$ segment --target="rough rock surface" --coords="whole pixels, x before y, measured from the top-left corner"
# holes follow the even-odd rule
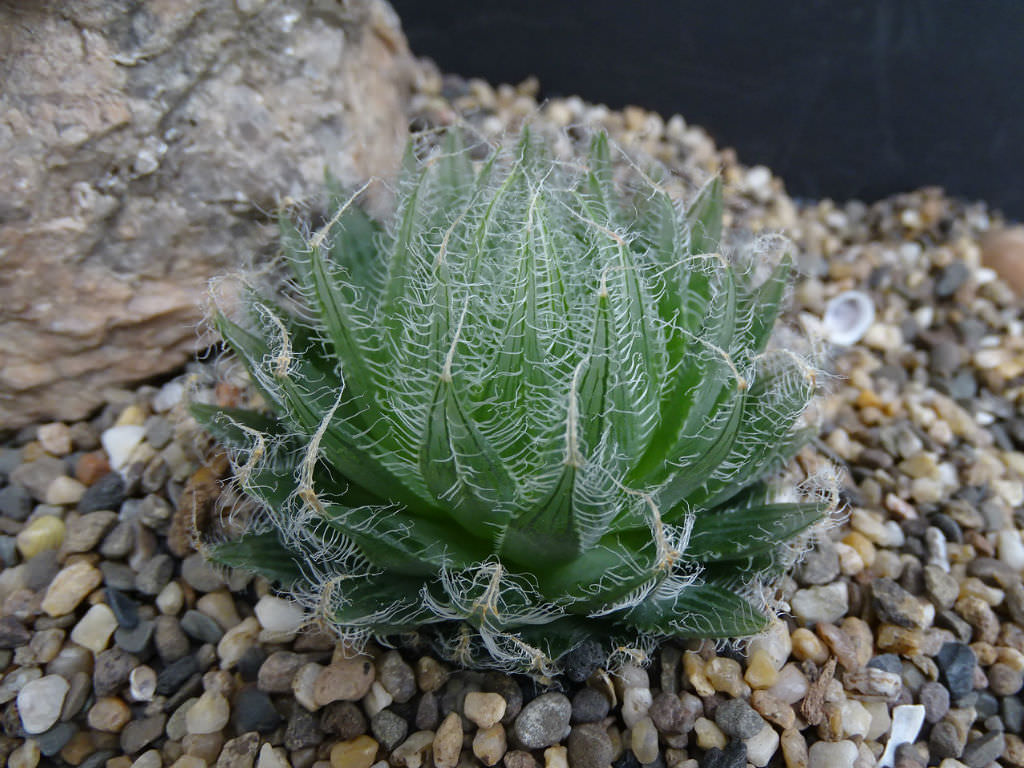
[[[396,16],[384,0],[160,0],[144,3],[127,0],[90,0],[0,4],[0,234],[0,423],[16,427],[46,418],[79,419],[102,402],[103,389],[171,370],[209,341],[196,331],[208,279],[238,265],[239,255],[272,251],[275,210],[296,200],[315,209],[326,166],[348,186],[393,172],[404,144],[407,122],[403,111],[415,70]]]

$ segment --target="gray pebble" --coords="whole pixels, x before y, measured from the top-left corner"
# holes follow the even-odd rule
[[[16,618],[12,616],[2,616],[0,619],[0,649],[15,649],[27,645],[31,639],[32,635],[30,631]]]
[[[119,472],[113,471],[102,477],[86,490],[79,501],[78,511],[83,514],[100,510],[118,510],[125,497],[125,483]]]
[[[142,656],[147,655],[155,630],[155,625],[153,621],[148,619],[137,622],[133,628],[119,627],[114,634],[114,641],[117,646],[130,653]]]
[[[963,643],[945,643],[935,658],[939,671],[941,680],[949,691],[952,700],[956,700],[973,691],[974,671],[977,665],[977,658],[973,650],[967,645]]]
[[[415,725],[418,730],[434,730],[438,727],[440,720],[440,716],[438,702],[436,694],[432,691],[428,691],[423,694],[418,702],[415,717]]]
[[[291,717],[289,718],[284,737],[284,746],[291,751],[317,746],[323,742],[324,736],[314,716],[302,707],[296,707]]]
[[[700,764],[701,768],[744,768],[747,764],[747,746],[745,742],[737,740],[731,740],[724,749],[711,748],[706,752]]]
[[[934,565],[925,565],[924,570],[924,582],[926,594],[937,608],[944,609],[952,607],[959,594],[959,585],[954,577],[947,573],[939,567]]]
[[[944,720],[933,726],[928,740],[930,757],[938,761],[947,758],[959,759],[964,747],[964,743],[956,726],[951,722]]]
[[[560,742],[568,733],[571,714],[571,704],[568,698],[562,694],[553,692],[540,695],[524,706],[514,723],[514,734],[517,741],[526,749],[542,749]]]
[[[101,510],[82,515],[70,519],[67,524],[63,548],[66,552],[75,553],[80,553],[92,551],[100,540],[115,523],[117,518],[117,513],[109,510]]]
[[[76,672],[69,678],[69,689],[65,696],[60,715],[61,721],[69,721],[82,711],[92,691],[93,682],[91,674],[84,672]]]
[[[610,704],[607,698],[595,689],[588,687],[582,687],[574,696],[571,703],[572,710],[571,723],[591,723],[599,721],[606,717],[610,709]],[[661,694],[658,698],[672,695],[670,694]]]
[[[167,714],[158,713],[139,720],[134,720],[125,725],[120,735],[120,747],[127,754],[134,754],[140,751],[161,737],[163,733],[167,719]]]
[[[152,493],[143,498],[138,513],[140,521],[150,529],[159,530],[166,526],[173,513],[173,509],[167,500],[160,495]]]
[[[230,740],[225,743],[216,765],[220,768],[252,768],[258,751],[260,747],[260,735],[255,732],[249,732]]]
[[[169,583],[174,571],[174,562],[168,554],[158,554],[146,561],[138,571],[135,581],[136,589],[143,594],[155,596]]]
[[[374,737],[389,753],[404,740],[408,732],[408,723],[404,719],[389,709],[385,709],[372,717],[370,721],[370,728]]]
[[[96,656],[93,674],[93,687],[97,696],[104,696],[111,695],[127,682],[130,673],[139,663],[137,658],[121,649],[116,647],[102,651]]]
[[[212,592],[224,586],[224,582],[220,575],[210,565],[202,554],[196,552],[182,560],[181,576],[191,587],[200,592]]]
[[[1005,748],[1005,741],[1004,734],[1000,731],[993,731],[967,744],[962,753],[960,760],[970,768],[984,768],[998,759],[1002,754]]]
[[[12,567],[17,564],[19,557],[16,539],[14,536],[1,535],[0,538],[0,563],[5,567]]]
[[[194,609],[189,609],[180,620],[181,629],[192,638],[204,643],[218,644],[224,633],[219,624],[210,617]]]
[[[766,724],[764,720],[744,699],[730,699],[720,704],[715,711],[714,719],[719,728],[727,735],[739,739],[746,739],[758,734]]]
[[[79,764],[78,768],[100,768],[106,764],[108,760],[112,759],[116,754],[113,750],[105,749],[90,754],[84,761]]]
[[[20,449],[5,447],[0,449],[0,478],[7,479],[12,471],[22,463],[22,455]]]
[[[174,429],[168,420],[160,416],[155,415],[149,417],[144,424],[145,434],[146,441],[155,449],[159,450],[166,446],[173,437]]]
[[[969,272],[967,267],[963,261],[957,260],[952,262],[941,270],[934,286],[934,292],[937,298],[947,298],[953,295],[966,281],[969,276]]]
[[[0,490],[0,515],[19,522],[26,520],[32,509],[32,498],[28,491],[19,485],[9,485]]]
[[[135,532],[132,528],[131,520],[123,520],[112,528],[108,535],[104,537],[102,542],[99,546],[99,555],[114,560],[119,560],[128,556],[131,552],[132,547],[135,543]]]
[[[136,576],[135,572],[127,565],[123,563],[107,561],[102,561],[99,567],[103,575],[104,583],[107,587],[111,587],[123,591],[135,591]]]
[[[355,703],[346,701],[337,701],[326,705],[321,711],[320,726],[325,733],[337,736],[339,740],[349,740],[367,732],[367,718]]]
[[[385,653],[378,663],[377,678],[381,684],[397,703],[404,703],[410,700],[415,694],[417,690],[415,674],[412,668],[401,656],[397,651],[392,650]]]
[[[158,672],[157,694],[165,696],[175,694],[189,678],[199,673],[200,665],[195,655],[187,655],[168,665]]]
[[[699,698],[688,692],[679,695],[662,693],[655,697],[648,713],[658,730],[667,734],[685,734],[691,731],[697,719],[703,712],[703,703]]]
[[[925,720],[930,723],[938,723],[945,715],[949,709],[950,702],[949,691],[939,683],[930,681],[923,684],[918,693],[918,701],[925,709]]]
[[[233,702],[231,718],[238,732],[256,731],[262,733],[268,733],[278,727],[282,719],[267,694],[252,685],[247,685],[237,692]]]
[[[77,726],[67,722],[59,722],[47,731],[32,737],[36,742],[42,755],[50,757],[58,753],[67,743],[78,730]]]
[[[288,693],[291,689],[292,682],[299,669],[309,661],[306,656],[286,651],[279,651],[268,655],[259,668],[257,679],[259,689],[268,693]]]
[[[154,493],[160,491],[165,485],[170,476],[170,470],[164,458],[160,456],[156,456],[147,464],[140,478],[140,488],[145,493]]]
[[[872,605],[880,621],[891,623],[906,628],[916,628],[923,627],[925,623],[925,617],[923,608],[916,598],[891,579],[887,578],[878,578],[873,581],[871,586],[872,596]]]
[[[569,763],[575,768],[606,768],[612,761],[614,750],[613,745],[606,729],[597,723],[582,723],[573,726],[568,738],[567,746]]]
[[[66,474],[66,467],[63,461],[49,456],[41,456],[34,461],[18,465],[9,474],[10,484],[22,486],[32,497],[41,502],[45,500],[46,492],[52,482],[57,478]]]
[[[39,591],[48,587],[60,569],[57,550],[49,549],[40,552],[25,563],[25,585],[28,590]]]
[[[803,586],[809,586],[830,584],[838,577],[840,569],[838,553],[834,543],[830,539],[824,538],[815,544],[814,548],[807,553],[797,569],[795,574],[798,582]]]
[[[121,629],[134,629],[139,623],[139,605],[116,588],[108,586],[105,591],[108,605],[114,614]]]
[[[1002,699],[1000,703],[1000,711],[1003,722],[1007,731],[1012,733],[1019,734],[1024,730],[1024,705],[1018,696],[1007,696]]]
[[[165,663],[174,662],[184,657],[189,653],[190,647],[189,641],[176,618],[168,616],[158,616],[155,620],[154,642],[158,654]]]

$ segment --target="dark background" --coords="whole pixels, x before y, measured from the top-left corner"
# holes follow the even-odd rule
[[[633,103],[705,127],[721,146],[734,146],[745,164],[766,164],[782,177],[795,197],[871,200],[926,185],[939,185],[955,196],[986,200],[1014,220],[1024,219],[1024,0],[675,0],[435,0],[393,0],[415,54],[433,58],[445,72],[515,84],[531,74],[540,78],[542,97],[575,95],[616,108]]]

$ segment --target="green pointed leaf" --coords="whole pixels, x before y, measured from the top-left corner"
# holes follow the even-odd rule
[[[278,582],[288,587],[301,578],[302,573],[299,560],[283,545],[274,531],[260,533],[249,533],[234,541],[218,543],[208,547],[208,556],[216,563],[233,568],[238,568],[258,573],[272,582]]]
[[[820,521],[824,514],[824,507],[820,502],[767,504],[743,509],[724,509],[701,512],[696,517],[686,554],[699,561],[735,559],[758,555],[774,549]]]
[[[737,594],[713,584],[702,584],[685,587],[676,591],[667,591],[663,596],[657,592],[627,613],[625,618],[632,626],[642,631],[682,637],[720,638],[745,637],[761,632],[768,624],[770,619]]]
[[[702,187],[688,209],[685,217],[690,228],[690,254],[708,254],[717,252],[720,246],[722,229],[722,178],[717,175]]]

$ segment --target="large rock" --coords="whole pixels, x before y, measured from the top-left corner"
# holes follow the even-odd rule
[[[415,70],[396,16],[382,0],[77,0],[73,3],[0,3],[0,324],[0,425],[19,426],[41,419],[79,419],[101,402],[102,390],[172,369],[209,341],[196,331],[209,278],[273,250],[275,211],[297,200],[315,208],[327,166],[347,185],[394,172],[407,134],[404,104]]]

